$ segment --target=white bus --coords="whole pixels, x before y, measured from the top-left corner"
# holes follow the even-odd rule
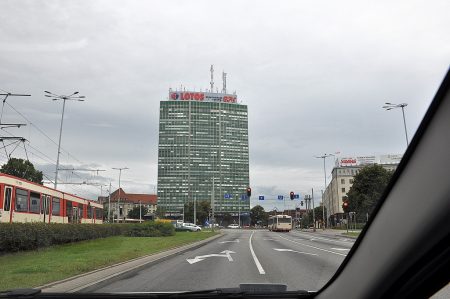
[[[268,224],[268,229],[271,231],[282,231],[289,232],[292,228],[292,217],[288,215],[275,215],[277,216],[273,216],[269,217]]]

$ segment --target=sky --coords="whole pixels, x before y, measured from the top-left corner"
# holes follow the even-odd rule
[[[44,175],[47,182],[54,181],[62,102],[44,97],[44,90],[65,96],[76,91],[86,97],[84,102],[68,101],[65,108],[60,167],[70,169],[97,169],[102,171],[59,171],[59,189],[92,199],[107,192],[110,181],[113,189],[117,188],[119,173],[113,167],[129,167],[121,173],[121,186],[128,193],[155,193],[157,180],[159,103],[168,99],[168,88],[207,89],[210,81],[209,66],[214,65],[216,86],[222,87],[221,72],[226,71],[228,91],[236,91],[239,100],[249,108],[250,182],[253,197],[251,205],[262,204],[267,209],[284,206],[273,199],[258,203],[257,196],[288,195],[290,191],[306,195],[313,187],[318,203],[324,184],[323,161],[315,156],[339,152],[342,156],[404,153],[406,146],[401,110],[385,111],[382,107],[385,102],[406,103],[406,122],[409,136],[413,135],[449,67],[450,49],[449,1],[147,1],[45,1],[1,0],[0,28],[0,92],[31,94],[29,97],[9,97],[2,109],[2,123],[26,123],[26,127],[2,129],[1,136],[20,136],[26,138],[25,146],[7,141],[0,145],[0,163],[5,163],[8,156],[29,159]],[[329,182],[333,161],[328,159],[326,172]],[[299,203],[287,202],[288,207]]]

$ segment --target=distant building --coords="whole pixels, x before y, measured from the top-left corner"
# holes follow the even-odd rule
[[[344,217],[344,213],[342,207],[343,202],[346,198],[349,191],[353,184],[354,176],[364,167],[370,165],[377,164],[388,170],[393,171],[396,169],[403,155],[382,155],[380,156],[367,156],[345,157],[336,159],[336,165],[332,171],[332,179],[325,191],[323,200],[326,208],[328,223],[329,225],[334,226],[339,225]]]
[[[119,189],[111,193],[111,197],[109,201],[109,196],[104,196],[98,197],[99,202],[103,203],[104,209],[104,215],[107,219],[109,208],[109,203],[111,204],[110,215],[111,222],[116,221],[118,219],[123,220],[127,218],[128,212],[134,208],[139,206],[144,207],[148,209],[147,217],[149,216],[153,217],[156,211],[157,207],[157,195],[151,194],[135,194],[127,193],[120,187],[120,201],[119,198]]]
[[[197,201],[210,201],[214,195],[214,208],[216,217],[220,217],[226,213],[236,217],[241,213],[242,217],[248,217],[250,208],[250,201],[246,196],[246,190],[249,185],[249,166],[248,121],[247,106],[239,103],[235,94],[204,92],[170,91],[168,100],[160,102],[159,133],[158,162],[158,208],[163,216],[182,219],[183,205]]]

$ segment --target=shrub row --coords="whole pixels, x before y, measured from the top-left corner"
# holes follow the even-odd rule
[[[58,224],[54,223],[50,224],[40,223],[0,223],[0,254],[25,250],[31,250],[54,245],[76,242],[86,240],[122,235],[127,236],[144,237],[169,236],[174,234],[174,227],[169,223],[149,222],[140,224]]]

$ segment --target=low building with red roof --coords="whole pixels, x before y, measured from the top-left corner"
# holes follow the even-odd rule
[[[102,196],[98,197],[99,202],[103,204],[104,208],[104,214],[108,219],[108,211],[110,215],[111,222],[119,220],[123,220],[127,218],[128,212],[132,210],[133,208],[141,206],[143,208],[147,208],[148,212],[145,216],[153,218],[157,208],[157,195],[153,194],[143,194],[127,193],[121,188],[115,191],[108,196]]]

